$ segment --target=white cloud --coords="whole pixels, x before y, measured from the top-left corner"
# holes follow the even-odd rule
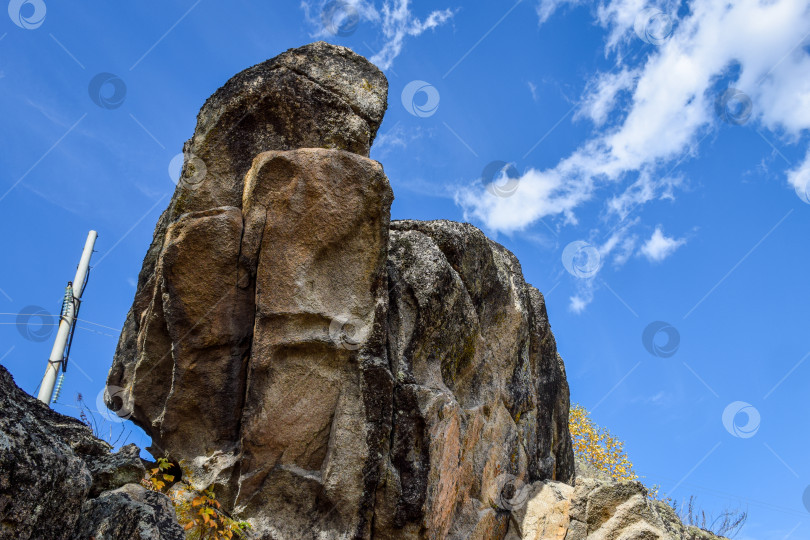
[[[798,196],[806,203],[810,203],[810,148],[804,158],[803,162],[796,167],[788,171],[787,178],[789,183],[795,189]]]
[[[578,294],[570,297],[569,310],[575,313],[579,314],[583,312],[587,306],[593,299],[593,293],[589,294]]]
[[[398,123],[386,132],[378,136],[375,140],[372,148],[376,155],[383,156],[387,154],[395,148],[406,149],[409,143],[414,140],[419,138],[421,134],[421,128],[415,127],[408,131]]]
[[[607,199],[605,205],[607,212],[618,216],[620,220],[624,220],[633,210],[654,199],[669,199],[674,200],[674,188],[683,185],[683,179],[678,176],[655,176],[649,168],[640,172],[636,180],[626,187],[622,192]]]
[[[606,52],[614,49],[621,43],[627,41],[639,13],[650,6],[648,0],[620,0],[604,1],[597,3],[584,0],[540,0],[537,9],[540,24],[545,23],[557,10],[566,5],[576,6],[581,5],[591,6],[597,23],[602,27],[609,30],[606,43]],[[656,8],[665,13],[675,13],[681,0],[666,0],[656,2]]]
[[[616,230],[611,232],[607,240],[598,248],[600,256],[603,261],[607,261],[610,255],[613,253],[613,263],[615,267],[622,266],[634,253],[638,238],[636,235],[630,234],[629,230],[640,222],[640,218],[636,218],[623,224]]]
[[[686,243],[686,239],[677,239],[673,237],[666,237],[660,226],[655,229],[653,234],[641,248],[640,253],[652,262],[661,262],[673,253],[680,247]]]
[[[617,58],[618,75],[597,74],[586,86],[580,110],[598,125],[614,114],[620,117],[616,125],[602,130],[553,167],[545,170],[530,169],[522,176],[517,194],[507,199],[495,199],[480,184],[459,190],[456,199],[467,215],[478,219],[490,230],[508,232],[522,230],[545,216],[564,215],[567,222],[576,223],[575,210],[606,184],[630,182],[625,192],[608,200],[606,210],[623,218],[631,208],[657,198],[671,198],[680,179],[670,177],[669,172],[686,157],[697,155],[700,141],[722,124],[715,113],[716,98],[726,88],[719,88],[719,80],[735,75],[731,85],[749,96],[754,105],[749,123],[756,123],[796,142],[810,127],[810,55],[805,47],[810,20],[810,4],[802,0],[738,0],[734,2],[694,0],[686,17],[675,24],[672,36],[649,54],[641,66],[629,67]],[[614,0],[600,3],[595,14],[597,22],[608,30],[606,54],[631,40],[645,47],[655,47],[636,38],[633,26],[637,14],[648,5],[640,0]],[[578,4],[579,0],[542,0],[537,10],[542,23],[562,4]],[[802,165],[792,171],[789,180],[794,186],[807,177]],[[629,100],[616,100],[617,94],[627,90]],[[676,2],[668,2],[662,7],[672,12]]]
[[[489,229],[510,233],[524,229],[531,223],[547,216],[560,214],[567,215],[572,219],[571,210],[590,197],[591,188],[588,182],[573,178],[566,178],[560,170],[540,171],[532,168],[523,173],[517,180],[517,189],[511,196],[501,197],[491,194],[480,182],[468,187],[459,188],[455,196],[456,201],[464,210],[465,221],[474,218],[484,222]]]
[[[618,252],[614,257],[614,264],[617,266],[621,266],[628,260],[635,250],[636,244],[638,239],[636,235],[631,235],[622,240],[618,247]]]
[[[638,76],[638,71],[625,68],[617,73],[599,74],[589,82],[589,87],[586,91],[586,95],[574,118],[585,117],[590,118],[596,126],[601,126],[606,121],[609,114],[615,107],[618,94],[632,88]]]
[[[432,30],[440,26],[453,17],[454,13],[451,9],[435,10],[431,12],[422,20],[415,17],[409,8],[409,0],[385,0],[379,10],[374,3],[364,0],[343,0],[348,9],[341,10],[355,13],[359,21],[365,21],[380,26],[385,42],[381,50],[369,59],[383,69],[389,69],[393,64],[394,59],[402,52],[405,38],[409,36],[416,37],[428,30]],[[328,4],[330,0],[311,1],[304,0],[301,4],[306,20],[316,28],[313,37],[327,37],[332,36],[321,19],[324,6]]]
[[[533,83],[530,81],[528,81],[527,84],[531,93],[533,101],[537,101],[538,99],[537,90],[537,86]]]
[[[316,29],[310,36],[318,38],[323,37],[329,37],[333,35],[327,27],[328,22],[324,20],[324,9],[332,0],[318,0],[314,1],[306,0],[302,0],[300,7],[304,10],[305,20]],[[343,0],[343,8],[335,10],[335,16],[339,18],[349,15],[356,15],[358,22],[367,21],[365,22],[379,23],[381,19],[379,12],[375,7],[373,3],[365,0]],[[339,25],[342,19],[331,21],[331,23]]]
[[[541,0],[537,7],[537,12],[540,24],[545,23],[557,9],[564,5],[568,4],[575,5],[582,4],[584,0]]]
[[[668,14],[675,13],[681,0],[668,0],[652,4],[646,0],[613,0],[608,2],[602,2],[596,10],[597,20],[602,27],[610,30],[606,45],[606,51],[611,51],[617,48],[620,44],[629,42],[635,38],[634,27],[639,14],[647,8],[656,8],[662,12]]]
[[[582,313],[593,300],[595,291],[597,287],[597,277],[612,255],[613,267],[620,267],[634,254],[638,237],[629,233],[630,229],[639,223],[640,218],[635,218],[610,233],[605,241],[599,244],[594,240],[592,245],[596,248],[599,257],[598,266],[593,274],[587,277],[577,278],[575,282],[576,294],[569,297],[569,310],[577,314]],[[592,231],[592,236],[598,232]]]
[[[430,13],[423,22],[413,16],[408,6],[409,0],[394,0],[393,4],[387,1],[383,4],[382,13],[383,18],[382,31],[387,41],[381,50],[370,59],[382,69],[390,68],[395,58],[401,53],[405,36],[417,37],[427,30],[432,30],[449,20],[454,15],[451,9],[437,10]]]

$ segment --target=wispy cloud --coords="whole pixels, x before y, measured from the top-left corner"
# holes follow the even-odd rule
[[[569,298],[569,310],[577,314],[582,313],[593,300],[593,287],[591,283],[587,286],[582,287],[582,290],[575,295]]]
[[[617,73],[609,73],[599,74],[588,83],[585,98],[575,115],[575,119],[583,117],[589,118],[597,127],[605,123],[609,115],[615,108],[618,95],[623,91],[628,91],[633,88],[639,73],[636,69],[625,68]]]
[[[533,101],[537,101],[538,100],[537,87],[533,82],[529,81],[528,80],[527,84],[531,94]]]
[[[383,47],[370,60],[384,70],[391,68],[396,57],[402,52],[406,38],[419,36],[429,30],[434,30],[448,21],[453,17],[454,11],[448,8],[432,11],[422,19],[416,17],[411,10],[409,0],[385,0],[379,9],[374,3],[363,0],[344,0],[345,9],[356,15],[358,21],[365,21],[379,27],[384,39]],[[313,37],[326,37],[332,35],[321,19],[324,8],[330,0],[311,1],[304,0],[301,4],[305,17],[314,28]]]
[[[652,262],[660,262],[670,256],[680,247],[686,243],[686,239],[679,239],[672,237],[667,237],[659,226],[655,230],[651,237],[645,242],[641,248],[640,253]]]
[[[553,14],[556,11],[563,6],[568,5],[576,5],[583,4],[585,0],[541,0],[537,7],[537,12],[540,24],[545,23]]]
[[[314,29],[310,36],[318,38],[332,36],[333,32],[328,27],[328,23],[339,25],[341,21],[325,21],[325,10],[330,4],[334,4],[334,0],[303,0],[301,4],[306,20]],[[351,15],[357,17],[358,22],[364,21],[374,23],[380,23],[380,14],[372,2],[368,2],[365,0],[340,0],[340,9],[335,9],[335,15],[340,16],[347,16]]]
[[[610,234],[600,245],[596,240],[598,230],[591,231],[591,240],[594,244],[599,257],[599,263],[592,275],[586,278],[578,278],[575,283],[576,293],[569,298],[569,310],[577,314],[584,312],[587,307],[594,299],[594,294],[598,287],[599,274],[604,268],[606,264],[611,263],[614,268],[618,268],[624,265],[636,252],[636,247],[638,243],[638,236],[630,231],[641,221],[638,217],[624,223]]]
[[[578,116],[590,118],[598,128],[614,115],[618,115],[615,124],[604,128],[552,168],[541,170],[531,168],[522,175],[516,196],[506,199],[494,197],[481,185],[459,189],[457,200],[469,217],[479,220],[490,230],[507,232],[523,230],[545,216],[563,215],[567,223],[577,223],[575,211],[606,184],[628,185],[623,193],[608,200],[605,209],[624,218],[629,210],[656,198],[671,198],[682,180],[669,174],[684,158],[698,155],[701,140],[722,125],[716,111],[717,99],[724,89],[717,86],[724,79],[756,104],[749,120],[795,141],[810,127],[810,54],[802,45],[810,27],[810,4],[793,0],[718,2],[711,0],[694,0],[687,17],[673,24],[674,32],[646,57],[642,66],[627,66],[618,54],[616,75],[596,74],[586,86]],[[639,0],[615,0],[601,3],[594,12],[598,23],[607,29],[606,54],[636,36],[633,27],[637,15],[646,7]],[[579,4],[580,1],[543,0],[537,9],[542,23],[563,4]],[[807,161],[791,171],[788,181],[794,186],[807,184]],[[628,99],[615,99],[622,91],[627,93]]]
[[[404,151],[412,141],[419,139],[424,136],[423,130],[419,126],[406,128],[402,125],[398,123],[390,129],[376,138],[372,150],[375,156],[382,157],[397,149]]]
[[[382,9],[383,20],[382,31],[386,39],[385,46],[370,60],[384,69],[390,68],[395,58],[401,53],[406,36],[416,37],[428,30],[432,30],[448,21],[455,13],[449,9],[437,10],[430,13],[423,21],[414,17],[410,9],[408,0],[394,0],[394,2],[385,2]]]
[[[806,203],[810,203],[810,149],[808,149],[807,153],[801,163],[794,168],[788,171],[787,175],[787,179],[790,185],[794,188],[801,199]]]

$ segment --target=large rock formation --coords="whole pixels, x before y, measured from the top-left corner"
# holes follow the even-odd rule
[[[18,388],[5,368],[0,366],[0,493],[0,540],[86,540],[92,537],[107,540],[181,540],[185,537],[166,495],[152,493],[136,503],[123,504],[132,494],[144,490],[137,484],[146,472],[138,456],[139,450],[133,445],[129,445],[112,454],[110,445],[94,437],[90,429],[79,421],[55,412]],[[150,535],[136,535],[134,531],[150,531]]]
[[[140,275],[136,297],[122,333],[108,382],[123,401],[115,406],[153,436],[152,453],[185,463],[200,488],[213,483],[228,508],[252,523],[263,539],[418,538],[501,539],[509,530],[510,512],[498,504],[526,483],[545,480],[572,482],[575,470],[567,425],[568,387],[540,293],[525,283],[516,257],[471,226],[445,222],[388,222],[393,194],[380,164],[366,157],[386,107],[387,83],[380,70],[346,48],[317,43],[287,52],[235,76],[203,105],[193,138],[185,145],[186,161],[175,195],[159,222]]]

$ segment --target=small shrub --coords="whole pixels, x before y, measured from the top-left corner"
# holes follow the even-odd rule
[[[142,481],[143,486],[151,490],[165,493],[166,482],[174,482],[174,476],[164,472],[171,469],[173,465],[166,458],[158,458],[157,463],[158,466],[149,470],[146,476]]]
[[[223,509],[214,492],[210,486],[202,491],[193,488],[189,482],[184,481],[181,487],[170,490],[170,483],[175,481],[175,476],[167,473],[174,465],[165,458],[158,458],[157,466],[147,471],[147,475],[142,481],[142,485],[148,489],[168,495],[174,506],[178,521],[186,532],[186,540],[218,540],[247,539],[250,526],[247,522],[237,520],[228,515]],[[186,478],[190,477],[188,469],[182,469]]]
[[[617,481],[631,481],[639,478],[633,469],[633,465],[624,451],[624,443],[611,434],[608,430],[595,424],[584,407],[576,404],[570,408],[569,421],[569,429],[571,434],[574,452],[577,457]],[[688,500],[679,505],[669,497],[660,497],[658,484],[647,488],[650,498],[669,505],[685,525],[696,527],[715,535],[731,538],[739,532],[747,520],[747,512],[738,510],[725,510],[714,518],[704,512],[695,508],[696,496],[690,496]],[[695,536],[684,539],[690,540]]]
[[[613,435],[606,429],[595,424],[590,417],[588,411],[580,405],[575,405],[570,409],[569,426],[575,455],[598,470],[607,474],[616,481],[630,481],[638,479],[632,464],[624,451],[624,443]]]

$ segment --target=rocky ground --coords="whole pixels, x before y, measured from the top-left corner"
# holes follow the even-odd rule
[[[615,482],[607,475],[577,460],[577,477],[573,485],[550,481],[540,482],[527,486],[519,498],[519,505],[511,510],[512,522],[505,540],[537,540],[546,539],[569,540],[658,540],[670,539],[689,540],[711,540],[719,537],[700,529],[682,524],[673,509],[666,503],[652,499],[641,482]]]
[[[138,484],[146,472],[136,445],[129,445],[112,454],[110,445],[94,437],[90,429],[78,420],[55,412],[17,387],[7,370],[0,365],[0,510],[0,540],[125,540],[182,540],[184,536],[168,497],[145,489]]]

